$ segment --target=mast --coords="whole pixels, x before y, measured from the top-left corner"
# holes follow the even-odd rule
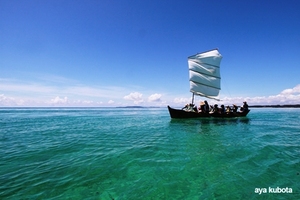
[[[192,104],[194,104],[194,93],[192,93]]]

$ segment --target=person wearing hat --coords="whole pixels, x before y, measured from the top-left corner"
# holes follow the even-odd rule
[[[244,112],[248,111],[248,105],[246,101],[245,102],[244,100],[243,105],[240,110],[242,111],[240,112]]]
[[[205,103],[204,102],[200,102],[199,111],[197,112],[205,112]]]

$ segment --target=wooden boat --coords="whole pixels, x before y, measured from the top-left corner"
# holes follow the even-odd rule
[[[229,118],[240,117],[244,117],[251,111],[249,110],[241,112],[236,112],[222,113],[224,114],[218,113],[206,113],[191,111],[186,111],[182,109],[175,109],[168,106],[168,108],[171,118],[206,118],[210,117],[221,118]]]
[[[194,96],[197,95],[202,96],[207,98],[219,100],[218,97],[220,89],[221,82],[220,71],[220,64],[223,56],[219,53],[218,49],[214,49],[209,51],[208,51],[191,56],[188,57],[189,75],[190,88],[190,92],[192,92],[192,101],[191,105],[194,105]],[[222,118],[243,117],[247,115],[250,111],[247,107],[243,112],[230,112],[222,114],[218,112],[211,113],[199,112],[193,110],[177,109],[172,108],[168,106],[169,113],[171,118],[194,118],[213,117]]]

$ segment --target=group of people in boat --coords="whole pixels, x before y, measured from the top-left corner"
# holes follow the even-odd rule
[[[227,106],[221,105],[219,108],[218,104],[213,105],[209,105],[207,101],[205,100],[204,102],[200,102],[199,108],[193,104],[186,104],[186,105],[183,109],[183,110],[192,112],[203,113],[211,113],[209,114],[215,113],[222,114],[236,112],[244,112],[248,111],[248,105],[246,101],[243,102],[243,106],[240,106],[240,109],[238,110],[239,107],[237,105],[233,104],[233,106]]]

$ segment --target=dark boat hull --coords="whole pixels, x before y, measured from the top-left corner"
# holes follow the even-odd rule
[[[224,118],[242,117],[244,117],[251,111],[249,110],[245,112],[234,112],[221,114],[217,113],[203,113],[191,112],[177,109],[171,108],[169,105],[168,108],[171,118],[202,118],[207,117]]]
[[[205,117],[209,117],[211,116],[207,113],[202,113],[190,112],[182,110],[172,108],[168,106],[168,108],[171,118],[194,118]]]

